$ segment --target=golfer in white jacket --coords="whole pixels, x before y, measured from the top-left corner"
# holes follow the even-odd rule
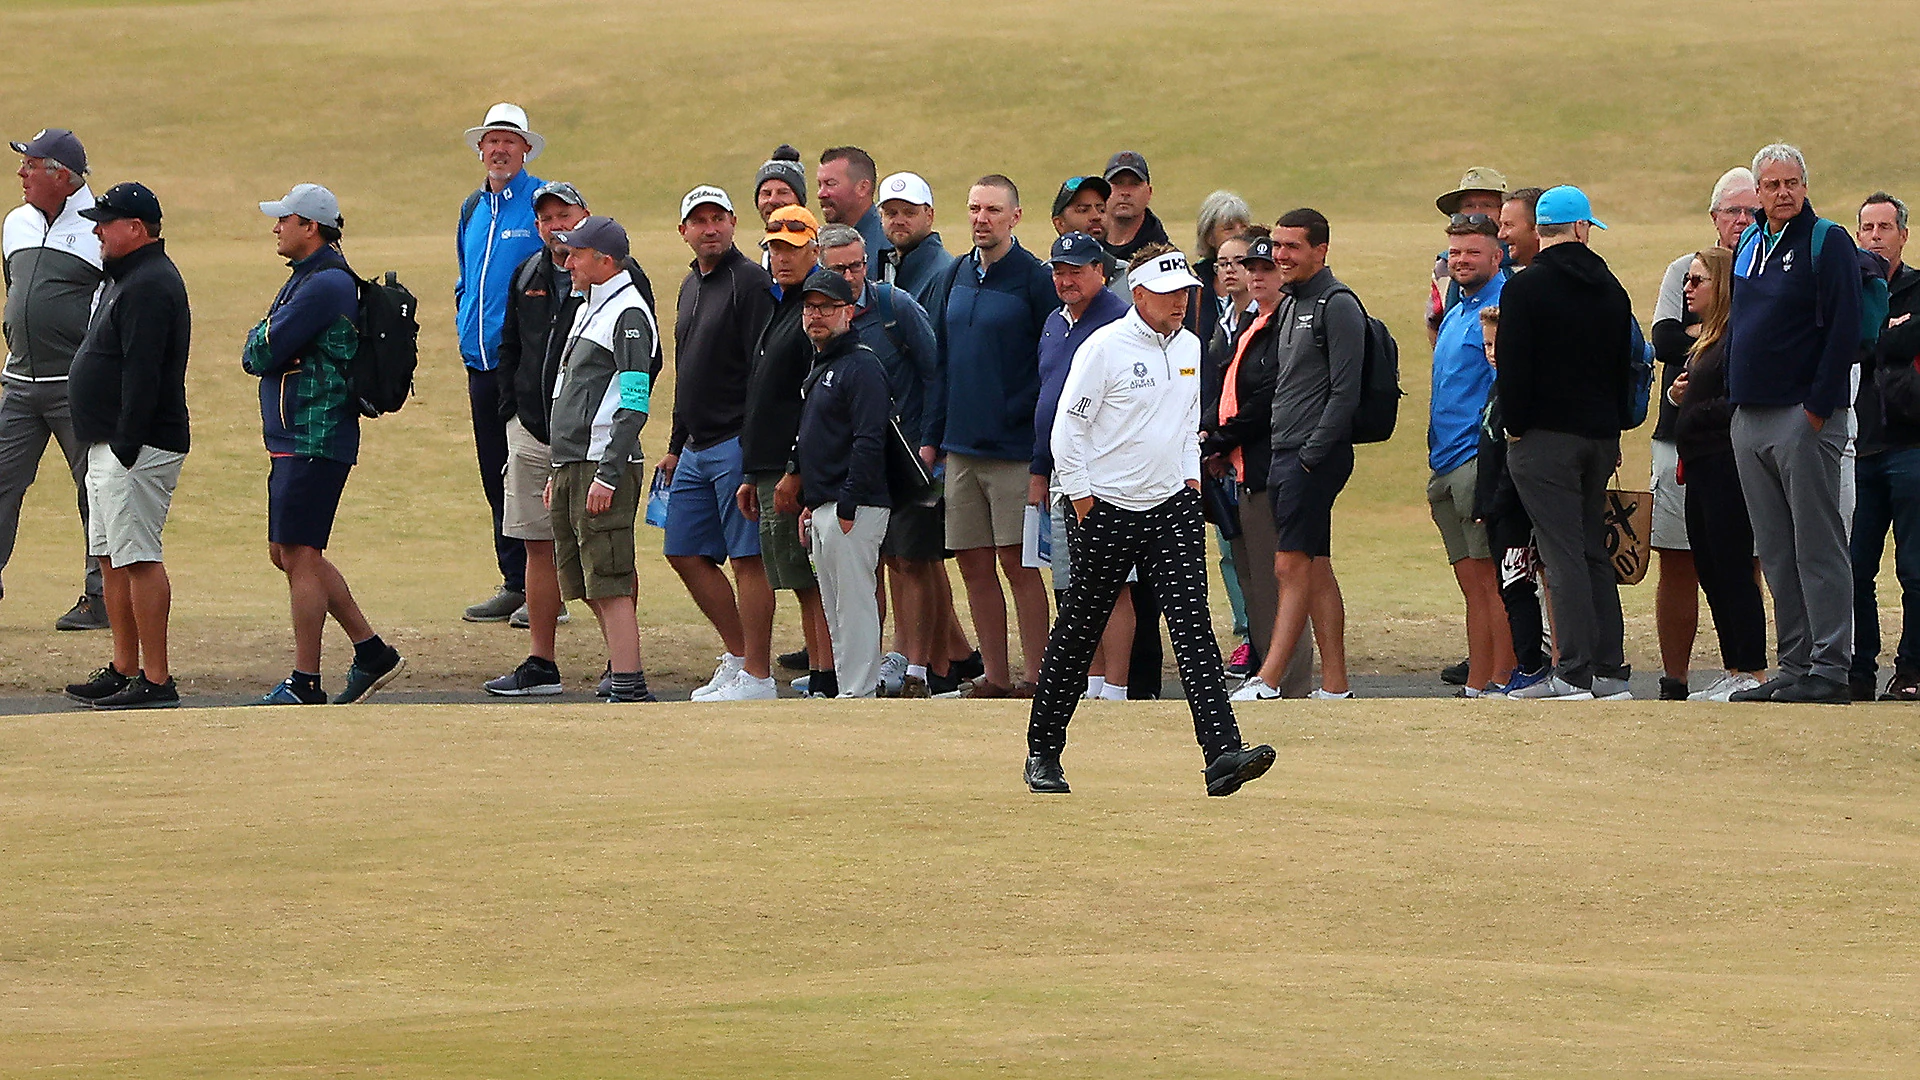
[[[1030,720],[1025,780],[1033,792],[1068,792],[1060,761],[1069,722],[1081,696],[1085,673],[1129,570],[1137,566],[1141,582],[1154,590],[1164,611],[1181,678],[1205,760],[1208,795],[1225,796],[1266,772],[1276,757],[1271,746],[1244,747],[1230,705],[1206,596],[1205,527],[1199,485],[1200,341],[1182,326],[1191,290],[1199,286],[1180,251],[1155,243],[1135,254],[1128,276],[1134,307],[1125,317],[1094,332],[1075,353],[1050,436],[1059,488],[1071,500],[1079,525],[1070,590],[1048,640]]]

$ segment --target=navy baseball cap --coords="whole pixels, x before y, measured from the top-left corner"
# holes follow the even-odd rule
[[[111,187],[95,201],[94,206],[78,211],[81,217],[101,223],[130,218],[157,224],[163,219],[160,203],[152,191],[139,182],[122,182]]]
[[[851,286],[843,275],[821,267],[811,272],[802,285],[802,293],[816,293],[827,296],[842,303],[851,304],[857,302]]]
[[[1127,150],[1115,153],[1109,160],[1103,174],[1106,181],[1110,182],[1119,172],[1132,172],[1143,182],[1150,183],[1151,179],[1147,163],[1144,157],[1136,151]]]
[[[1273,241],[1268,237],[1258,237],[1248,242],[1248,249],[1242,259],[1243,263],[1250,261],[1260,261],[1272,265],[1276,263],[1273,250]]]
[[[1111,186],[1100,176],[1074,176],[1062,183],[1053,203],[1051,216],[1058,216],[1082,189],[1098,190],[1103,200],[1111,197]]]
[[[82,144],[72,131],[66,129],[50,128],[38,132],[30,140],[9,142],[10,147],[23,156],[51,160],[76,173],[87,173],[87,158]]]
[[[588,217],[573,229],[555,234],[555,239],[567,247],[598,251],[616,260],[623,260],[628,257],[630,250],[628,234],[624,228],[611,218],[596,215]]]
[[[1049,258],[1045,261],[1048,266],[1063,264],[1075,266],[1084,266],[1103,260],[1105,250],[1098,241],[1086,233],[1076,231],[1060,235],[1052,246]]]

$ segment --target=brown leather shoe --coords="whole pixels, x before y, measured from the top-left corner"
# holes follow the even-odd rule
[[[917,676],[908,675],[903,678],[900,690],[897,696],[903,699],[927,699],[931,697],[930,689],[926,681]]]
[[[1003,699],[1015,696],[1014,690],[992,683],[983,677],[973,681],[961,697],[972,699]]]

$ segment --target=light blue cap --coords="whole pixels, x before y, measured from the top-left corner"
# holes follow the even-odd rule
[[[1590,201],[1587,195],[1575,186],[1557,186],[1546,191],[1540,196],[1535,209],[1535,221],[1537,225],[1550,225],[1588,222],[1600,229],[1607,229],[1606,225],[1593,217]]]

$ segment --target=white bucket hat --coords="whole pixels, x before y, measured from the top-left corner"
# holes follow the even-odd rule
[[[525,138],[530,147],[526,160],[531,161],[539,157],[544,148],[544,138],[529,129],[527,115],[524,109],[512,103],[502,102],[494,105],[487,111],[483,124],[466,130],[466,138],[478,154],[480,139],[490,131],[499,130],[511,131]]]

